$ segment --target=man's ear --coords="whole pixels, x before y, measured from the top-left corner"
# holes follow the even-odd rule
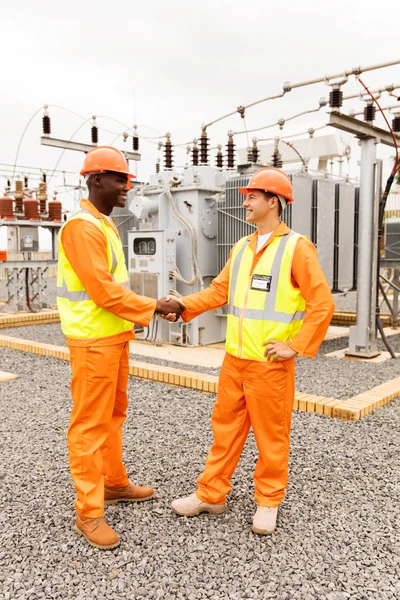
[[[102,183],[102,178],[100,174],[94,174],[93,177],[93,183],[94,183],[96,187],[101,187]]]
[[[279,198],[275,195],[274,194],[271,198],[271,208],[277,206],[279,206]]]

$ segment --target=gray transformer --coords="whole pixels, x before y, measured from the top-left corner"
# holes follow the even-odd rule
[[[128,232],[128,267],[131,286],[136,292],[156,298],[173,293],[185,296],[206,288],[225,265],[232,247],[239,239],[255,231],[255,226],[246,222],[242,205],[244,198],[239,192],[239,188],[247,186],[252,173],[237,175],[231,172],[222,173],[209,166],[185,168],[184,175],[166,171],[153,176],[148,186],[130,193],[130,209],[136,218],[137,228]],[[295,231],[308,237],[317,246],[320,263],[332,291],[347,291],[354,287],[357,246],[357,205],[358,189],[346,182],[337,182],[322,176],[316,177],[303,172],[291,174],[295,202],[287,206],[282,218]],[[187,324],[180,322],[171,324],[159,318],[154,335],[150,334],[150,339],[186,345],[204,345],[224,340],[227,309],[221,308],[204,314]]]
[[[219,197],[223,190],[221,174],[210,167],[198,167],[194,169],[187,169],[183,178],[178,179],[177,174],[170,172],[163,172],[153,179],[152,185],[145,189],[142,196],[130,194],[130,208],[139,220],[139,229],[130,231],[128,235],[128,269],[132,288],[146,295],[157,298],[177,291],[182,297],[200,291],[203,284],[206,288],[218,273],[216,256],[217,240],[217,208]],[[175,324],[159,319],[158,326],[157,339],[185,345],[204,345],[222,341],[221,328],[221,318],[214,311],[205,313],[186,324],[179,322]],[[150,254],[151,247],[142,244],[141,257],[137,256],[138,239],[155,240],[154,254]],[[167,185],[175,205],[175,212],[164,186]],[[150,274],[156,275],[158,283],[156,287]],[[148,281],[147,286],[139,280]],[[177,213],[184,219],[178,218]]]

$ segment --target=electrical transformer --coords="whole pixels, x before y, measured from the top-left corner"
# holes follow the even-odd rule
[[[223,175],[211,167],[200,166],[195,168],[187,168],[183,175],[170,171],[164,171],[151,177],[149,185],[131,191],[129,197],[129,208],[138,220],[139,228],[128,232],[128,266],[131,289],[139,293],[158,298],[168,294],[188,295],[207,287],[218,273],[217,266],[217,207],[223,192]],[[172,323],[158,319],[156,332],[152,338],[184,345],[205,345],[223,340],[221,329],[221,319],[214,310],[203,314],[186,324],[182,322]]]
[[[386,219],[385,224],[385,259],[399,260],[400,256],[400,217],[391,217]]]

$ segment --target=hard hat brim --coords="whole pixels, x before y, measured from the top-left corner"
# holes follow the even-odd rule
[[[118,171],[110,169],[100,169],[96,170],[89,170],[91,171],[81,170],[79,175],[83,176],[87,174],[92,174],[109,172],[113,172],[125,175],[132,179],[136,178],[136,175],[130,173],[125,171]]]
[[[276,193],[272,190],[262,190],[262,189],[258,187],[253,187],[255,188],[239,188],[238,192],[244,195],[245,195],[251,192],[252,191],[258,191],[256,190],[262,191],[269,192],[272,194]],[[284,196],[281,194],[284,198],[285,199],[287,204],[291,204],[293,202],[293,198],[289,198]]]

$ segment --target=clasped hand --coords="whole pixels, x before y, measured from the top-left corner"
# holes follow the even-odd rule
[[[174,296],[165,296],[157,301],[157,303],[155,312],[163,318],[168,321],[173,322],[177,321],[186,307],[181,299]]]

